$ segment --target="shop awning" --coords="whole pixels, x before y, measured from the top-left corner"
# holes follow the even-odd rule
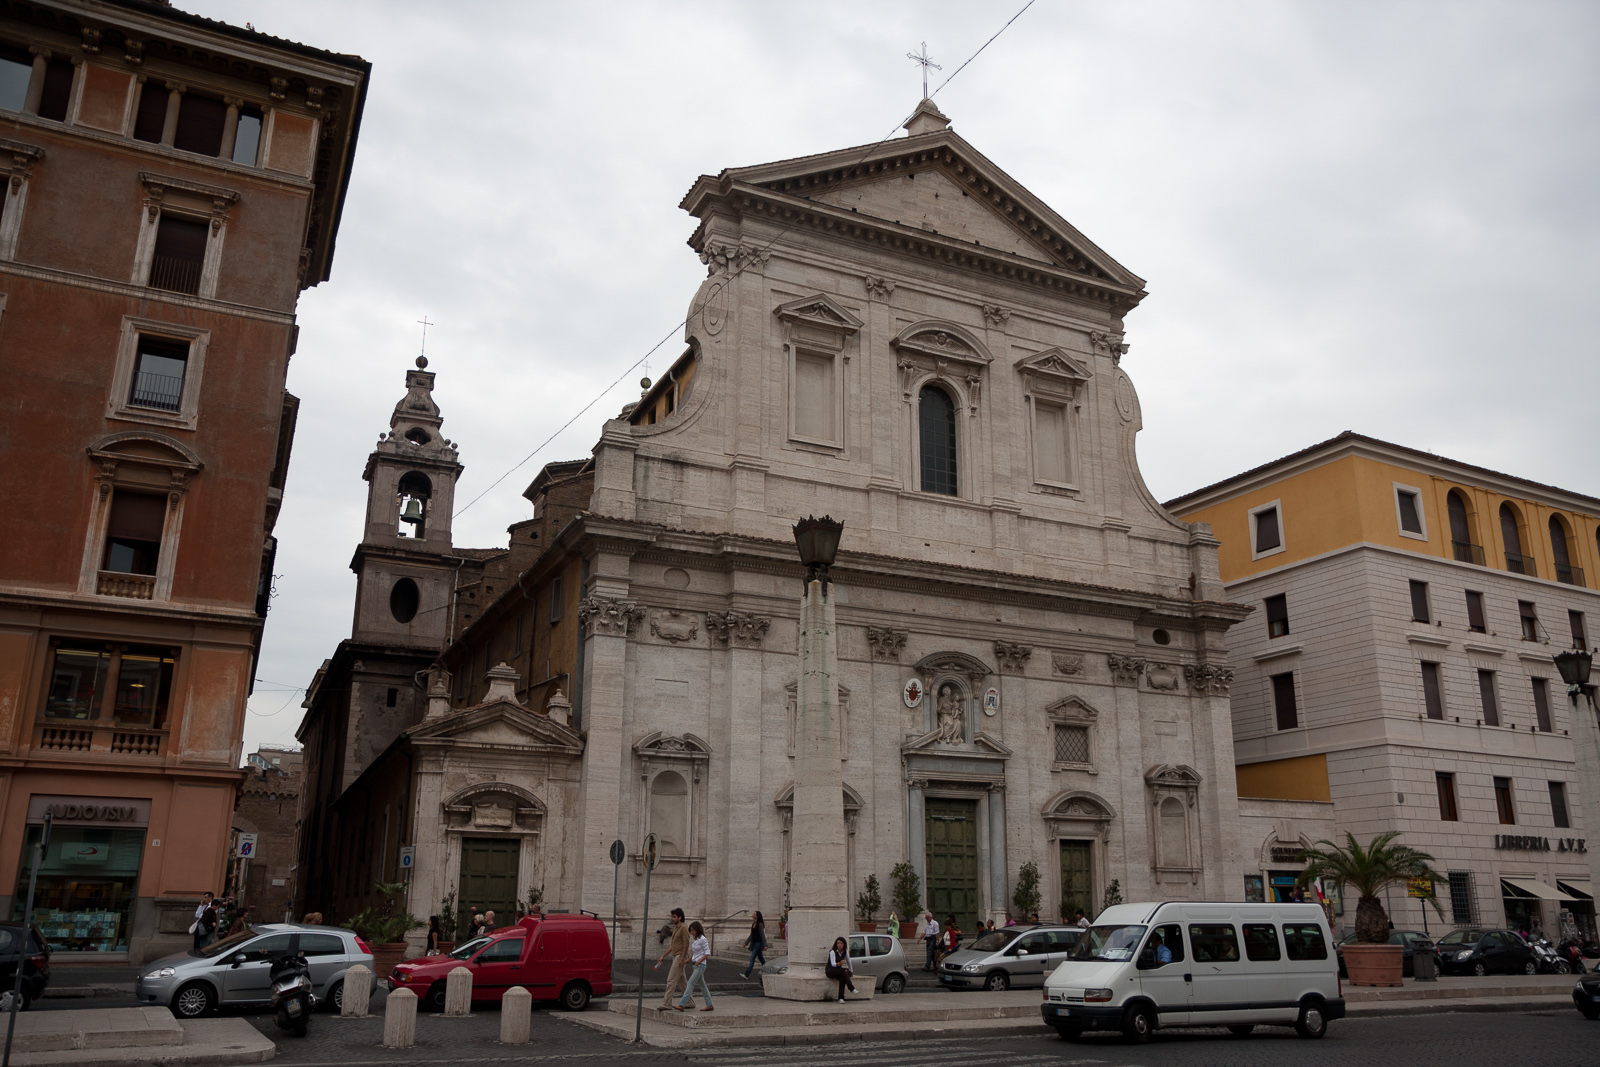
[[[1571,899],[1555,888],[1533,878],[1523,878],[1501,877],[1502,885],[1513,897],[1535,898],[1560,902],[1567,902]]]
[[[1593,890],[1591,878],[1557,878],[1558,887],[1573,897],[1580,901],[1593,899]]]

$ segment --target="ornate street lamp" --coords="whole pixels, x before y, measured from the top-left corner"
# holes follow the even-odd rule
[[[819,519],[813,516],[794,524],[793,533],[802,563],[807,567],[806,583],[819,579],[826,585],[829,581],[828,572],[835,559],[842,533],[843,523],[826,516]]]
[[[1592,664],[1592,654],[1584,650],[1569,650],[1558,654],[1554,657],[1556,665],[1563,681],[1568,685],[1570,695],[1575,703],[1577,694],[1588,687]]]

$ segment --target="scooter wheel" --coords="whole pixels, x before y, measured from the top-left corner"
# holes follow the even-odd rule
[[[308,1026],[308,1022],[303,1016],[295,1022],[293,1029],[295,1036],[302,1038],[306,1037]]]

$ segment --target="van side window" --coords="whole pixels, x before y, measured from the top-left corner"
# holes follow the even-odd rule
[[[1288,960],[1295,961],[1326,960],[1328,956],[1326,943],[1320,926],[1312,924],[1284,924],[1283,931]]]
[[[1174,924],[1158,927],[1152,933],[1146,947],[1151,951],[1157,966],[1185,961],[1185,954],[1180,925]]]
[[[1236,933],[1232,924],[1190,924],[1189,935],[1195,962],[1227,962],[1238,961],[1240,957]]]
[[[1013,954],[1018,955],[1026,954],[1031,955],[1039,955],[1047,952],[1047,935],[1041,931],[1025,935],[1018,941]]]
[[[1069,930],[1053,930],[1047,932],[1048,942],[1048,951],[1052,953],[1059,952],[1069,952],[1076,944],[1080,936],[1080,931],[1076,929]]]
[[[1271,924],[1244,924],[1242,928],[1247,959],[1254,961],[1276,961],[1281,958],[1276,927]]]
[[[492,943],[480,953],[475,962],[480,963],[508,963],[517,962],[521,959],[525,939],[521,937],[503,939]]]

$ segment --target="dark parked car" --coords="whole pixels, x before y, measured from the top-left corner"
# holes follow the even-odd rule
[[[1437,947],[1441,973],[1449,975],[1470,974],[1481,976],[1492,973],[1533,975],[1539,969],[1530,948],[1513,930],[1454,930],[1439,940]]]
[[[1580,979],[1576,984],[1572,995],[1575,1006],[1586,1019],[1593,1021],[1600,1018],[1600,974],[1592,974]]]
[[[15,981],[19,960],[23,967],[22,998],[21,1008],[26,1011],[48,985],[50,973],[49,964],[50,953],[42,933],[35,925],[12,921],[0,922],[0,1000],[8,1008]],[[25,931],[27,943],[24,951],[23,944]]]
[[[1407,930],[1391,932],[1388,943],[1403,946],[1403,976],[1413,977],[1415,946],[1418,941],[1431,941],[1430,937],[1422,932]],[[1344,937],[1338,942],[1339,956],[1339,973],[1341,978],[1348,978],[1342,949],[1346,945],[1357,943],[1357,936],[1353,933]],[[1434,952],[1437,959],[1437,948]]]

